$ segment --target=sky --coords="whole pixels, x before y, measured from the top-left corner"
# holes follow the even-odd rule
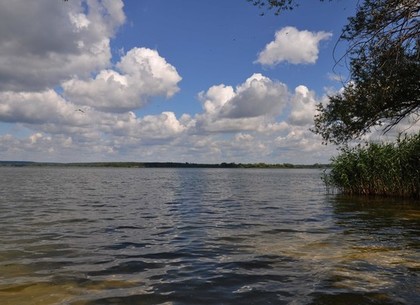
[[[348,17],[354,13],[356,1],[340,0],[331,2],[303,1],[298,9],[275,16],[272,12],[263,11],[244,0],[70,0],[66,2],[59,0],[0,0],[0,160],[22,160],[48,162],[82,162],[109,161],[227,163],[295,163],[302,164],[325,163],[338,151],[334,145],[323,145],[321,138],[310,131],[317,103],[327,103],[328,95],[339,91],[348,76],[344,62],[337,63],[335,59],[342,55],[346,45],[336,44]]]

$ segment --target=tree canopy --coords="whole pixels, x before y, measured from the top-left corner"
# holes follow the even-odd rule
[[[341,92],[330,97],[327,105],[319,104],[317,108],[318,112],[315,117],[314,132],[321,135],[326,142],[342,144],[368,133],[373,127],[378,126],[385,132],[389,131],[405,118],[410,117],[413,123],[420,119],[420,98],[420,51],[420,2],[416,0],[365,0],[359,2],[355,16],[349,18],[348,23],[343,29],[340,40],[348,43],[347,51],[342,60],[346,59],[349,63],[350,77]],[[299,4],[294,0],[249,0],[256,6],[274,9],[278,12],[295,8]]]
[[[322,136],[324,140],[336,143],[344,143],[352,139],[360,137],[370,131],[373,126],[380,126],[385,133],[396,126],[400,121],[409,116],[414,116],[413,120],[419,120],[420,100],[420,56],[419,52],[420,42],[420,26],[419,13],[420,3],[416,0],[366,0],[358,9],[356,15],[349,19],[349,24],[344,28],[341,38],[349,42],[348,54],[350,65],[350,81],[345,86],[342,92],[330,97],[328,105],[318,105],[318,113],[315,118],[315,126],[314,131]]]

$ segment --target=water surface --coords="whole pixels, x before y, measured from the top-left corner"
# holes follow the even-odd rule
[[[318,170],[196,169],[120,169],[90,168],[0,168],[0,305],[43,304],[93,305],[102,304],[344,304],[420,304],[420,209],[418,203],[377,200],[369,201],[326,194]]]

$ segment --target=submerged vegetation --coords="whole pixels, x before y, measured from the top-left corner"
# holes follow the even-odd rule
[[[352,148],[344,148],[342,153],[338,156],[332,159],[331,170],[324,175],[324,180],[328,188],[335,189],[347,194],[373,195],[394,196],[420,199],[420,132],[416,135],[400,137],[396,143],[386,143],[380,144],[372,143]]]

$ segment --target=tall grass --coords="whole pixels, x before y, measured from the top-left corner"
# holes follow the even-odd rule
[[[420,132],[416,135],[408,136],[400,136],[396,143],[388,143],[380,144],[370,143],[363,147],[359,146],[354,148],[345,148],[340,155],[332,159],[331,170],[327,173],[325,173],[323,178],[327,188],[337,189],[342,192],[347,194],[378,195],[402,197],[408,197],[416,199],[420,199]]]

